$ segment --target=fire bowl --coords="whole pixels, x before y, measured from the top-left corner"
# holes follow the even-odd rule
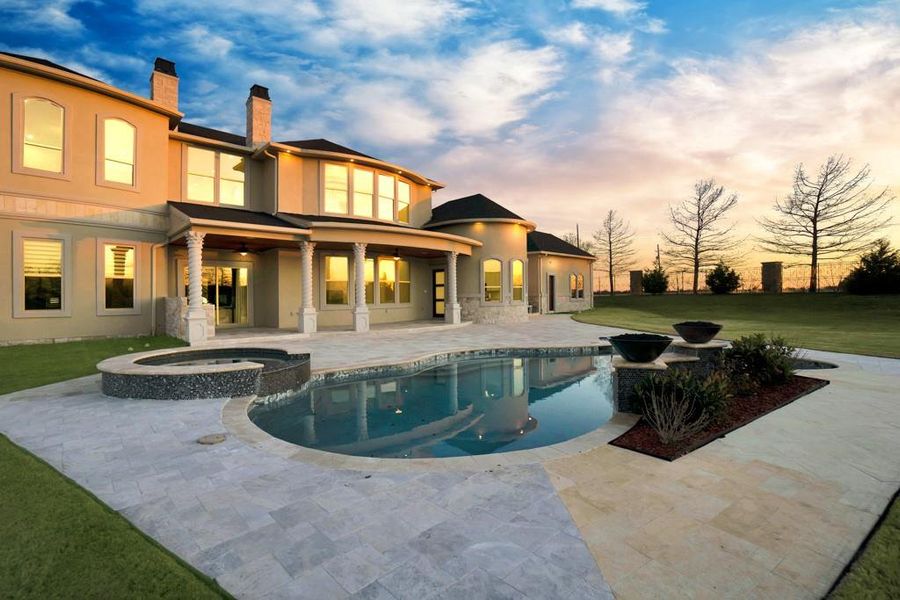
[[[654,334],[622,334],[607,338],[613,347],[622,357],[631,362],[642,363],[652,362],[660,356],[672,342],[672,337]]]
[[[708,342],[714,338],[722,328],[721,324],[705,321],[687,321],[672,325],[677,332],[686,342],[696,344],[703,344]]]

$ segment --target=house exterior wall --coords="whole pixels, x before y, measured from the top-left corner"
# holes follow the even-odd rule
[[[526,227],[522,224],[501,222],[475,222],[455,224],[441,227],[439,231],[481,240],[484,246],[473,248],[471,256],[459,256],[458,261],[458,298],[461,305],[463,320],[471,320],[478,323],[500,323],[527,321],[527,301],[512,301],[511,264],[513,260],[523,260],[525,283],[524,298],[528,298],[527,279]],[[484,261],[489,259],[501,260],[502,266],[502,300],[498,302],[486,302],[484,298],[483,275],[482,270]]]
[[[554,275],[556,279],[555,288],[555,312],[573,312],[589,309],[592,305],[592,278],[591,271],[592,259],[537,253],[529,253],[529,303],[543,314],[549,312],[549,276]],[[571,298],[569,278],[571,274],[582,275],[584,280],[584,298]]]

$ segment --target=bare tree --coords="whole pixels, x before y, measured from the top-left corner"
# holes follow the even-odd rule
[[[600,229],[593,233],[593,242],[598,254],[598,262],[608,274],[610,290],[610,295],[614,296],[614,279],[616,274],[626,271],[632,266],[634,256],[633,241],[634,233],[629,224],[614,210],[609,210],[604,219]]]
[[[675,207],[669,206],[670,220],[675,232],[662,235],[668,245],[664,253],[676,262],[692,267],[693,273],[693,284],[692,291],[695,295],[698,291],[700,268],[717,262],[735,244],[730,234],[734,224],[726,225],[721,222],[726,213],[736,205],[738,198],[736,194],[726,194],[724,186],[717,186],[715,179],[705,179],[695,183],[693,196]]]
[[[884,211],[894,199],[887,187],[878,193],[869,193],[872,183],[869,166],[865,165],[854,174],[851,170],[851,160],[835,154],[811,177],[800,163],[794,174],[793,191],[789,196],[777,201],[774,207],[779,216],[760,220],[760,224],[771,237],[757,240],[762,250],[776,253],[809,257],[810,270],[809,291],[813,293],[818,289],[819,260],[835,259],[859,252],[868,246],[873,235],[891,222],[890,216],[884,216]]]
[[[591,252],[593,247],[592,241],[580,239],[577,233],[568,232],[562,235],[560,239],[586,252]]]

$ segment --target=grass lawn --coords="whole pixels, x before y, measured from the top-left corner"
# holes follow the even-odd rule
[[[3,514],[0,526],[0,598],[229,598],[227,594],[213,582],[192,569],[140,532],[119,515],[45,463],[0,435],[0,504]]]
[[[862,554],[852,565],[850,569],[832,593],[828,596],[828,600],[854,600],[864,598],[874,600],[891,600],[900,597],[900,503],[895,498],[880,526],[869,540]]]
[[[35,387],[91,374],[96,372],[95,364],[106,358],[127,353],[182,346],[186,344],[180,340],[166,336],[104,339],[48,344],[27,345],[0,347],[0,395],[23,389]]]
[[[834,293],[810,294],[797,293],[776,295],[751,294],[725,295],[618,296],[597,298],[594,309],[579,313],[573,317],[582,322],[671,334],[673,323],[688,320],[710,320],[724,324],[721,338],[730,339],[757,332],[782,335],[791,343],[799,347],[850,353],[900,358],[900,296],[854,296]]]

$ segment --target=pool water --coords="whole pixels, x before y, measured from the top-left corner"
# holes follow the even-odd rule
[[[256,425],[277,438],[307,447],[344,454],[371,457],[420,458],[479,455],[535,448],[564,441],[594,430],[608,421],[613,415],[610,356],[557,356],[460,360],[402,376],[369,379],[317,387],[275,405],[259,405],[249,413]]]

